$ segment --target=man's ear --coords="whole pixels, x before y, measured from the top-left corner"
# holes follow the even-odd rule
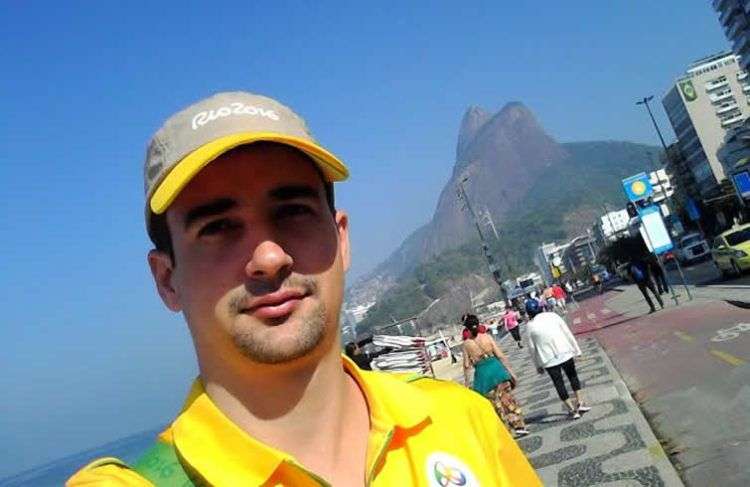
[[[163,302],[171,311],[178,312],[182,309],[178,294],[174,288],[171,281],[173,274],[174,265],[169,255],[165,252],[153,249],[148,254],[148,262],[159,294]]]
[[[350,246],[348,230],[348,217],[345,211],[337,210],[335,217],[339,241],[339,250],[341,254],[344,271],[348,271],[351,259],[350,250]]]

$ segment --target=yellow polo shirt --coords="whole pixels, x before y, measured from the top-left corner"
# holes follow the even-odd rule
[[[371,427],[367,450],[365,484],[369,486],[471,487],[486,486],[538,486],[542,485],[526,458],[500,421],[490,403],[478,394],[455,383],[426,378],[361,370],[345,357],[344,368],[356,381],[364,392],[370,413]],[[181,413],[160,436],[161,440],[173,445],[183,463],[196,472],[211,486],[326,486],[325,480],[306,469],[290,455],[254,439],[236,426],[216,407],[204,390],[200,381],[196,380]],[[100,459],[88,465],[71,477],[66,485],[73,487],[94,485],[117,486],[150,486],[154,485],[123,464],[109,459]]]

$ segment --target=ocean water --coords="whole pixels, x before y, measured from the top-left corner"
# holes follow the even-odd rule
[[[109,443],[104,445],[75,454],[66,457],[25,471],[0,480],[0,487],[58,487],[63,486],[66,480],[74,473],[88,463],[97,458],[108,456],[116,457],[128,463],[134,462],[148,448],[152,445],[158,434],[164,429],[163,427],[141,432]]]

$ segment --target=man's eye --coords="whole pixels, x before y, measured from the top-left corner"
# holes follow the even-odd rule
[[[276,213],[276,217],[280,219],[289,218],[304,215],[310,215],[314,214],[313,210],[309,206],[300,204],[291,204],[289,205],[285,205],[277,209]]]
[[[208,236],[215,235],[228,232],[239,228],[239,224],[228,219],[220,219],[218,220],[214,220],[210,222],[201,228],[198,233],[198,237],[204,236]]]

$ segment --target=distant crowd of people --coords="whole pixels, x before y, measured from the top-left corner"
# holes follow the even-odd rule
[[[567,291],[560,285],[556,284],[541,290],[539,294],[531,293],[520,307],[517,301],[509,304],[500,318],[504,327],[512,337],[519,349],[524,348],[520,330],[524,313],[527,317],[526,330],[526,342],[528,346],[530,359],[539,374],[547,372],[560,399],[564,403],[571,419],[578,419],[585,412],[591,409],[584,401],[581,391],[582,387],[575,366],[575,357],[581,356],[581,350],[567,324],[560,315],[566,312]],[[523,412],[512,392],[518,384],[518,378],[504,352],[497,342],[487,333],[488,329],[496,330],[498,323],[490,322],[488,326],[481,324],[476,315],[469,314],[462,316],[463,328],[463,359],[465,384],[490,400],[499,416],[519,438],[528,434]],[[564,381],[563,374],[568,378],[575,399],[571,399]]]
[[[513,393],[518,383],[518,379],[509,360],[500,346],[491,335],[497,335],[502,326],[515,342],[518,349],[525,349],[521,334],[522,324],[526,329],[526,341],[530,361],[540,374],[547,372],[558,395],[572,419],[577,419],[590,408],[585,402],[581,393],[581,385],[575,366],[575,357],[581,356],[581,350],[562,316],[567,312],[567,302],[573,290],[572,283],[564,282],[545,287],[540,287],[523,298],[508,301],[505,309],[498,319],[482,323],[475,314],[466,314],[460,318],[462,324],[464,381],[467,386],[489,399],[499,417],[518,438],[529,434],[522,409]],[[363,351],[356,343],[347,343],[345,353],[362,369],[371,370],[370,362],[375,355]],[[572,392],[573,400],[565,384],[564,377],[568,379]]]
[[[523,297],[507,300],[504,312],[497,318],[482,324],[475,314],[466,314],[460,318],[462,326],[464,383],[475,391],[484,396],[491,402],[497,414],[518,439],[529,434],[523,411],[513,392],[519,383],[519,379],[503,349],[492,335],[497,335],[503,327],[512,338],[518,349],[528,348],[529,359],[539,374],[547,373],[559,398],[564,405],[570,419],[578,419],[591,408],[585,401],[582,394],[582,385],[577,373],[575,360],[582,352],[575,338],[563,317],[568,311],[568,302],[575,287],[570,281],[561,281],[545,287],[541,286]],[[656,309],[649,291],[663,309],[664,305],[661,295],[669,290],[662,268],[656,259],[635,258],[625,267],[626,275],[637,285],[653,313]],[[371,357],[354,344],[348,344],[345,351],[362,369],[369,369]],[[604,287],[600,276],[597,281],[592,273],[592,285],[596,288]],[[522,339],[521,327],[525,327],[525,340]]]

